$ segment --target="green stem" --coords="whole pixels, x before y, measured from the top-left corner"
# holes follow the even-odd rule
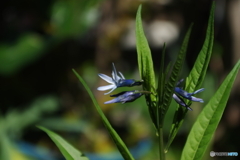
[[[157,128],[158,136],[159,150],[159,154],[160,160],[165,160],[164,144],[163,141],[163,121],[160,122],[159,116],[160,115],[158,114],[162,112],[159,112],[159,109],[161,108],[157,107]]]
[[[161,126],[158,131],[158,136],[159,150],[160,160],[165,160],[164,144],[163,141],[163,129]]]

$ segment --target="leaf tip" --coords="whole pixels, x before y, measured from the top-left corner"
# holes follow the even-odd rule
[[[142,4],[140,4],[138,8],[138,11],[141,11],[142,7]]]
[[[141,17],[142,4],[140,4],[137,11],[137,17]]]
[[[74,68],[72,68],[72,70],[76,75],[76,72]]]
[[[45,132],[46,132],[47,129],[46,128],[42,126],[36,125],[37,128]]]

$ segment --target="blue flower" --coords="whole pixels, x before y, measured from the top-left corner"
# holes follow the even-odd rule
[[[175,90],[175,93],[184,98],[188,99],[192,101],[199,102],[203,103],[204,102],[203,99],[192,96],[200,92],[204,91],[204,88],[198,89],[199,90],[192,92],[194,93],[189,93],[186,91],[180,88],[181,87],[175,87],[174,92]],[[183,80],[184,79],[180,80],[177,84],[177,86],[183,81]]]
[[[120,103],[124,104],[122,103],[132,102],[139,98],[144,94],[149,94],[152,92],[145,91],[141,91],[136,90],[132,91],[126,91],[118,93],[119,94],[110,95],[110,97],[117,97],[113,99],[106,102],[103,103],[105,104],[116,103]]]
[[[187,109],[192,111],[192,109],[185,103],[183,99],[175,94],[173,94],[173,98],[176,102],[182,106],[187,108]]]
[[[175,88],[174,89],[174,90],[176,94],[173,94],[173,99],[180,105],[187,108],[189,110],[193,110],[185,103],[186,102],[182,99],[185,98],[192,101],[199,102],[203,103],[204,102],[203,99],[192,96],[198,93],[203,91],[204,89],[205,88],[197,89],[199,90],[192,92],[194,93],[189,93],[181,88],[179,87],[178,87],[181,82],[183,82],[183,79],[181,79],[177,84]]]
[[[98,87],[97,90],[102,91],[103,91],[111,89],[109,92],[103,94],[106,95],[110,93],[114,90],[119,87],[127,87],[138,86],[142,84],[143,82],[143,80],[137,81],[133,79],[125,79],[125,78],[121,72],[119,72],[117,73],[116,69],[114,65],[114,63],[112,63],[113,67],[112,76],[112,78],[104,74],[98,74],[98,76],[107,82],[111,84],[110,85],[102,86]],[[119,75],[117,74],[119,73]]]

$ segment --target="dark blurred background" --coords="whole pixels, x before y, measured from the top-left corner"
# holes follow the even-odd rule
[[[206,0],[197,1],[183,0],[127,0],[123,1],[119,0],[51,0],[47,1],[39,0],[32,1],[26,0],[9,0],[1,3],[0,16],[0,82],[1,86],[0,107],[0,160],[60,160],[64,159],[55,145],[44,132],[38,129],[35,125],[41,125],[58,133],[70,143],[83,152],[92,160],[118,160],[122,159],[100,119],[88,95],[83,87],[72,72],[72,67],[86,80],[113,126],[138,160],[149,160],[158,159],[158,155],[155,132],[143,97],[133,103],[104,105],[105,101],[109,100],[109,96],[104,96],[102,91],[96,91],[97,87],[107,84],[97,76],[98,73],[111,74],[111,62],[115,63],[117,70],[121,71],[127,78],[139,79],[135,41],[135,16],[139,4],[143,4],[142,16],[144,24],[144,29],[151,48],[155,70],[158,71],[163,43],[167,44],[167,54],[166,63],[174,61],[181,45],[184,36],[190,24],[194,21],[194,26],[189,45],[186,62],[180,78],[185,78],[191,69],[204,41],[209,13],[212,1]],[[215,37],[213,54],[203,87],[207,89],[198,96],[203,98],[206,104],[213,95],[218,87],[240,57],[240,0],[217,0],[215,14]],[[204,159],[211,159],[208,153],[212,150],[216,152],[238,152],[240,141],[240,106],[239,90],[240,80],[238,75],[225,111],[210,147]],[[191,127],[202,108],[203,104],[193,103],[193,112],[188,112],[185,122],[173,143],[167,155],[168,160],[178,160]],[[176,105],[174,101],[166,118],[166,127],[164,131],[166,142]],[[234,159],[234,157],[215,157],[215,159]],[[114,92],[127,90],[131,88],[124,88]]]

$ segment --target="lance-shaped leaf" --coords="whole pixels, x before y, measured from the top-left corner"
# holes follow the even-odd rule
[[[164,68],[165,64],[164,66],[165,58],[166,46],[164,42],[164,44],[161,58],[159,73],[158,80],[158,85],[157,92],[159,96],[158,103],[158,104],[162,104],[163,100],[164,91],[165,81],[166,76],[164,70]]]
[[[166,73],[164,71],[164,67],[165,55],[166,47],[165,43],[164,43],[161,59],[159,72],[158,81],[158,85],[157,92],[158,96],[157,111],[156,109],[157,115],[157,127],[156,127],[159,131],[160,125],[160,120],[161,110],[160,106],[162,105],[163,101],[164,90],[166,77]]]
[[[164,44],[161,58],[159,74],[158,79],[157,98],[157,104],[155,108],[156,118],[157,122],[155,124],[156,130],[157,136],[158,134],[159,153],[160,159],[163,160],[165,159],[165,154],[163,148],[164,150],[163,135],[163,124],[160,124],[160,120],[161,110],[160,105],[162,104],[164,92],[165,77],[164,66],[165,54],[166,46],[164,42]]]
[[[71,145],[61,137],[57,134],[43,127],[39,126],[37,127],[42,130],[48,134],[48,135],[53,141],[57,146],[63,155],[66,159],[67,160],[90,160],[86,157],[79,151]]]
[[[93,94],[90,89],[86,83],[78,73],[73,69],[74,74],[76,75],[79,80],[83,85],[87,91],[93,102],[97,111],[99,114],[104,124],[112,138],[118,149],[122,155],[125,160],[134,160],[134,159],[129,151],[127,147],[120,137],[111,125],[107,118],[106,117],[101,109],[101,108],[97,102]]]
[[[186,84],[188,92],[192,92],[195,90],[200,88],[205,77],[209,62],[212,54],[212,50],[214,41],[214,16],[215,6],[215,2],[213,1],[212,5],[208,22],[208,28],[207,26],[206,37],[203,46],[189,75],[186,80]]]
[[[209,144],[218,125],[223,113],[225,108],[235,79],[240,67],[240,61],[238,61],[238,62],[229,74],[215,94],[210,100],[198,117],[191,130],[188,137],[182,153],[181,160],[201,160]]]
[[[154,87],[155,89],[155,77],[152,59],[151,52],[149,47],[148,42],[145,36],[142,24],[141,15],[141,5],[140,5],[137,12],[136,21],[136,44],[138,56],[138,63],[139,67],[140,75],[144,81],[144,83],[143,85],[145,89],[154,93],[155,92]]]
[[[149,95],[145,95],[145,96],[149,110],[150,115],[153,122],[156,126],[156,98],[155,93],[156,91],[155,86],[156,88],[155,81],[155,76],[152,59],[151,52],[149,47],[148,42],[145,36],[142,24],[141,13],[141,5],[140,5],[137,12],[136,19],[136,44],[138,56],[138,63],[140,75],[143,80],[144,80],[143,85],[143,90],[149,91],[154,94]]]
[[[209,18],[208,23],[205,40],[203,46],[191,71],[188,77],[187,77],[185,90],[189,91],[187,92],[192,92],[197,89],[200,88],[203,81],[204,80],[208,65],[209,65],[209,61],[211,57],[213,44],[214,38],[214,13],[215,3],[213,2],[211,9]],[[173,122],[166,147],[165,148],[165,152],[167,152],[170,146],[176,135],[182,124],[184,119],[187,112],[187,109],[182,107],[183,106],[178,106],[175,113],[174,117]],[[187,103],[189,106],[191,103],[189,100]]]
[[[185,58],[187,50],[189,39],[191,32],[193,24],[192,23],[188,30],[186,34],[183,42],[179,53],[177,57],[176,62],[175,62],[171,73],[169,79],[168,79],[164,89],[165,91],[163,97],[163,104],[161,104],[161,112],[160,119],[161,117],[160,123],[163,123],[164,118],[171,102],[174,88],[176,85],[177,79],[178,81],[179,74],[182,68]]]

